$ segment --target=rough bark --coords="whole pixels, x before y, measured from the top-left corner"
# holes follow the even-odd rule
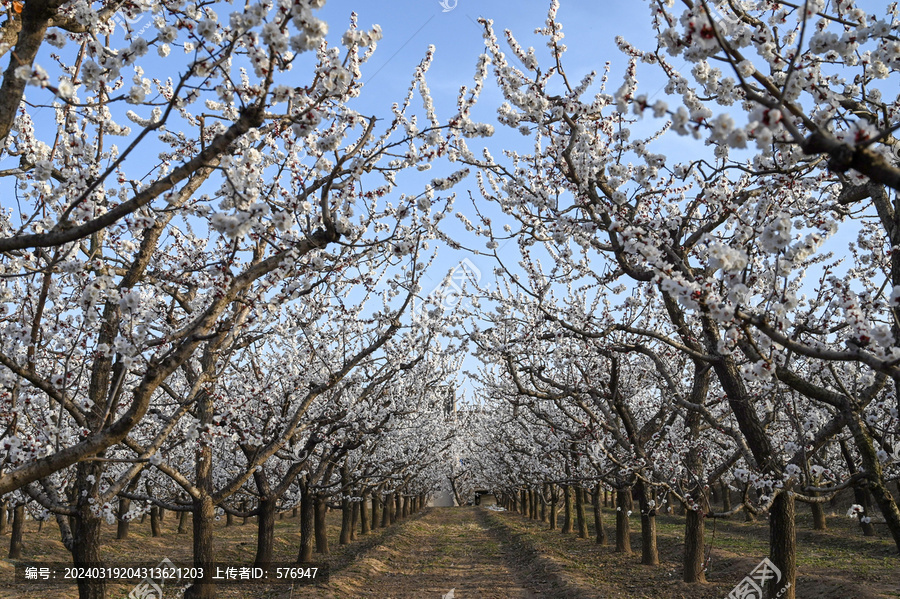
[[[31,0],[22,4],[21,23],[13,52],[9,52],[10,62],[4,74],[0,91],[0,143],[4,143],[11,129],[26,86],[26,80],[15,75],[15,70],[21,66],[32,66],[34,60],[44,39],[50,20],[64,0]]]
[[[178,524],[177,534],[185,534],[187,531],[187,527],[189,512],[187,511],[181,511],[179,515],[179,526]]]
[[[572,532],[573,528],[572,497],[572,491],[571,486],[567,484],[568,485],[563,485],[564,519],[564,524],[561,532],[565,534]]]
[[[656,510],[655,505],[651,505],[651,490],[642,480],[638,480],[636,487],[639,495],[639,504],[641,516],[642,559],[641,563],[645,565],[659,565],[659,560],[657,542],[656,519]]]
[[[370,532],[369,510],[367,508],[367,500],[369,493],[367,492],[363,494],[363,499],[360,505],[360,534],[364,535]]]
[[[810,506],[813,522],[814,530],[821,530],[819,531],[827,530],[827,522],[824,507],[822,503],[815,502],[810,504]],[[815,497],[819,493],[812,492],[809,494]]]
[[[101,520],[92,513],[87,503],[79,506],[78,514],[75,519],[75,523],[72,556],[73,554],[73,566],[80,567],[95,566],[102,562],[100,537],[101,527]],[[100,579],[78,578],[79,599],[105,599],[107,586],[105,580]]]
[[[594,490],[593,497],[593,505],[596,539],[596,543],[601,545],[607,543],[607,538],[602,518],[601,498],[603,491],[602,493],[600,485],[597,485]]]
[[[864,511],[857,516],[860,528],[864,536],[875,536],[875,530],[870,521],[864,521],[864,518],[871,517],[871,506],[869,500],[869,496],[865,489],[859,483],[853,486],[854,503],[862,507]],[[857,473],[857,468],[852,456],[845,442],[841,441],[841,451],[847,465],[848,470],[852,476]]]
[[[69,517],[61,514],[56,514],[55,518],[59,528],[61,541],[67,550],[71,551],[74,543],[74,537],[70,523]]]
[[[360,501],[353,501],[351,504],[351,513],[350,536],[350,540],[352,541],[356,540],[357,536],[357,527],[361,511],[360,505]]]
[[[616,552],[619,553],[631,554],[629,517],[628,513],[632,511],[633,505],[630,486],[616,489]]]
[[[325,496],[316,496],[314,501],[315,507],[314,524],[315,534],[316,552],[325,555],[329,554],[328,537],[327,538],[326,521],[327,505]]]
[[[549,520],[550,518],[549,529],[552,530],[556,530],[558,525],[558,491],[555,485],[551,484],[550,487],[550,513]]]
[[[381,520],[382,520],[381,508],[380,493],[374,491],[371,495],[371,499],[372,529],[377,528],[382,526]]]
[[[96,481],[102,477],[103,468],[101,462],[80,462],[76,467],[75,506],[76,512],[73,521],[73,539],[71,551],[74,566],[79,567],[97,566],[102,563],[101,552],[101,521],[93,512],[91,499],[95,498]],[[77,579],[79,599],[105,599],[107,586],[105,580],[85,577]]]
[[[257,511],[257,548],[254,565],[261,568],[264,563],[269,563],[273,561],[274,547],[274,534],[276,503],[275,499],[271,497],[260,499]]]
[[[704,550],[705,516],[702,510],[688,510],[686,515],[685,528],[685,541],[683,561],[683,581],[690,583],[702,583],[706,582],[704,563]]]
[[[383,501],[381,519],[381,528],[387,527],[391,520],[391,512],[393,508],[393,494],[388,494],[383,496]]]
[[[545,498],[546,488],[545,484],[543,491],[539,496],[540,504],[540,516],[541,522],[545,523],[548,521],[548,517],[547,502]]]
[[[24,505],[20,504],[13,509],[13,517],[9,550],[8,555],[8,559],[20,559],[22,554],[24,518],[25,514]]]
[[[314,501],[308,490],[308,484],[304,481],[301,485],[301,495],[300,514],[301,536],[298,558],[298,563],[308,563],[312,561],[313,555],[314,519]]]
[[[685,539],[683,561],[683,581],[690,583],[706,583],[704,556],[705,513],[709,510],[708,499],[701,481],[703,463],[699,447],[695,443],[690,446],[686,458],[686,466],[694,483],[689,487],[689,492],[695,503],[695,509],[687,509],[685,516]],[[700,414],[694,412],[689,412],[685,420],[691,439],[699,439],[701,422]],[[728,490],[723,484],[722,501],[730,505]],[[698,382],[695,378],[695,391]]]
[[[195,580],[195,583],[185,592],[185,599],[214,599],[216,595],[215,583],[212,578],[212,566],[214,558],[213,524],[215,517],[215,508],[211,496],[205,495],[194,499],[192,518],[193,526],[193,545],[194,567],[203,568],[204,578]]]
[[[150,513],[151,529],[151,533],[153,537],[158,537],[162,536],[160,524],[161,517],[160,519],[159,507],[155,505],[151,507]]]
[[[353,503],[346,496],[342,498],[341,505],[341,529],[339,537],[339,544],[342,545],[349,544],[351,540],[353,525]]]
[[[770,558],[774,564],[782,572],[780,582],[773,578],[769,581],[768,588],[769,597],[780,597],[780,599],[795,599],[796,591],[796,542],[795,519],[795,502],[794,497],[790,490],[786,490],[776,497],[770,510]]]
[[[126,516],[130,509],[131,500],[126,498],[119,498],[118,510],[117,529],[116,539],[120,540],[128,538],[130,521]]]
[[[853,436],[855,444],[860,453],[863,468],[866,473],[868,490],[880,510],[897,548],[900,552],[900,509],[886,485],[884,480],[882,467],[870,435],[860,419],[859,414],[854,412],[846,415],[849,424],[849,428]]]
[[[585,507],[585,489],[580,485],[576,485],[574,488],[575,502],[575,509],[578,533],[579,538],[585,539],[589,537],[589,533]]]
[[[203,578],[197,579],[185,594],[185,599],[214,599],[216,594],[215,582],[212,578],[214,557],[213,525],[215,517],[215,507],[212,497],[212,448],[209,443],[201,442],[197,448],[195,461],[196,484],[199,494],[193,498],[193,548],[194,566],[203,570]],[[197,416],[201,425],[211,423],[213,414],[212,397],[206,392],[199,394],[197,402]]]

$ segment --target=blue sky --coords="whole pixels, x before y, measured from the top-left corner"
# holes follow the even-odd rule
[[[546,39],[534,33],[535,28],[544,27],[550,0],[513,3],[494,0],[476,2],[469,0],[410,0],[396,1],[378,0],[364,3],[332,0],[316,15],[329,23],[329,43],[338,43],[353,10],[357,13],[360,28],[366,29],[377,23],[382,27],[384,36],[371,60],[363,68],[364,87],[355,109],[372,114],[388,114],[390,105],[404,96],[415,68],[432,44],[436,48],[434,60],[427,77],[439,117],[444,121],[457,110],[455,103],[460,86],[471,84],[477,58],[484,50],[483,29],[477,22],[480,17],[493,19],[495,31],[504,47],[503,31],[509,28],[523,47],[534,46],[543,69],[549,66]],[[620,35],[643,50],[656,48],[646,2],[595,2],[563,0],[556,19],[563,24],[567,49],[563,64],[571,77],[578,80],[593,69],[601,73],[606,62],[611,61],[610,92],[620,87],[626,60],[615,44],[615,36]],[[423,282],[423,296],[440,285],[444,275],[465,259],[480,272],[482,284],[491,280],[496,261],[491,256],[479,256],[443,247],[438,249],[438,258]],[[493,138],[471,140],[470,148],[476,151],[485,144],[496,157],[506,147],[528,152],[531,142],[505,127],[498,125]],[[474,115],[474,119],[495,123],[496,110],[503,100],[491,72]],[[646,67],[640,71],[643,75],[641,91],[649,96],[660,94],[665,82],[654,67]],[[454,211],[471,212],[466,190],[472,189],[475,202],[479,201],[473,175],[453,189],[458,197]],[[454,238],[477,249],[484,249],[486,240],[467,234],[459,223],[448,219],[444,224]],[[436,163],[431,172],[409,174],[410,180],[423,184],[433,177],[447,174],[459,166]],[[515,243],[508,242],[497,251],[507,264],[514,266],[520,260]],[[460,388],[471,400],[476,388],[461,374]],[[470,356],[464,363],[464,369],[475,370],[479,363]],[[484,207],[480,201],[479,207],[489,213],[500,213],[495,207]],[[648,126],[655,128],[663,124],[649,118]],[[692,143],[672,138],[673,143]]]
[[[476,21],[481,17],[493,19],[496,31],[511,29],[524,46],[543,44],[533,30],[544,25],[550,1],[503,2],[496,0],[478,2],[468,0],[431,0],[376,0],[363,3],[335,0],[327,3],[317,14],[329,23],[331,39],[336,41],[345,28],[350,11],[357,11],[361,28],[377,23],[382,27],[385,36],[364,73],[366,101],[386,100],[388,106],[408,85],[411,74],[430,44],[436,45],[436,56],[428,79],[439,107],[452,108],[459,86],[470,81],[477,56],[484,48],[481,28]],[[621,55],[614,43],[615,36],[620,34],[635,42],[650,42],[649,9],[645,2],[564,1],[558,14],[570,50],[566,68],[577,74],[601,68],[607,59],[622,64]],[[444,6],[454,8],[445,12]]]

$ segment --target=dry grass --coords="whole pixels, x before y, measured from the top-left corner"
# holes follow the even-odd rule
[[[190,520],[185,534],[177,534],[178,514],[168,513],[162,524],[162,537],[151,536],[149,517],[145,523],[133,523],[127,539],[115,540],[116,526],[104,526],[102,534],[103,556],[108,566],[132,563],[158,563],[166,558],[179,565],[190,565],[192,558],[192,542]],[[256,523],[252,517],[245,526],[236,518],[234,526],[227,526],[224,516],[216,525],[215,536],[216,562],[248,566],[253,564],[256,548]],[[27,521],[25,528],[22,563],[47,562],[71,564],[71,557],[60,541],[58,528],[54,521],[46,522],[39,533],[37,522]],[[16,585],[14,581],[14,561],[0,559],[0,599],[46,599],[50,597],[62,599],[77,598],[76,586],[52,587],[39,583]],[[332,554],[326,561],[334,568],[339,569],[352,561],[355,555],[391,533],[391,529],[380,529],[347,546],[339,546],[337,542],[340,526],[340,513],[330,514],[328,520]],[[299,546],[299,520],[287,513],[275,522],[274,562],[295,562]],[[221,586],[218,595],[226,599],[249,598],[267,599],[282,596],[287,586],[255,585]],[[112,599],[125,598],[135,585],[110,585],[108,595]],[[9,535],[1,538],[3,555],[7,553]],[[174,591],[166,594],[166,599],[176,596]]]
[[[707,525],[707,538],[712,557],[706,585],[690,585],[680,581],[683,519],[676,516],[659,516],[660,567],[640,566],[639,520],[633,519],[632,555],[615,554],[610,546],[599,546],[592,540],[547,530],[547,525],[515,514],[472,508],[431,508],[386,529],[380,529],[346,546],[338,546],[339,512],[328,515],[332,554],[317,557],[331,566],[331,581],[317,586],[294,588],[263,585],[220,587],[220,598],[281,599],[375,597],[440,597],[453,588],[457,597],[494,597],[603,598],[722,599],[767,553],[767,526],[765,522],[745,523],[738,518]],[[900,598],[900,557],[882,524],[875,539],[862,537],[856,524],[846,517],[831,517],[828,531],[813,531],[807,514],[798,516],[798,597],[802,599]],[[178,564],[191,562],[191,534],[176,534],[177,515],[169,513],[163,524],[163,537],[151,537],[148,523],[134,523],[128,540],[115,540],[115,526],[103,527],[104,557],[110,565],[134,562],[158,562],[167,557]],[[255,523],[226,527],[224,519],[216,524],[217,562],[251,565],[254,559],[256,536]],[[71,559],[59,540],[56,525],[49,521],[38,533],[36,521],[26,523],[23,562],[67,562]],[[0,559],[0,599],[77,598],[76,587],[15,586],[12,561]],[[299,521],[287,515],[276,523],[275,561],[293,562],[299,545]],[[133,585],[110,586],[110,599],[126,597]],[[608,530],[611,534],[613,511],[604,510]]]
[[[557,576],[570,588],[582,590],[586,596],[614,598],[721,599],[768,554],[768,526],[766,521],[747,523],[734,518],[706,524],[706,541],[711,553],[707,585],[681,583],[684,519],[677,516],[658,516],[658,543],[661,564],[657,568],[640,565],[640,520],[632,518],[632,555],[616,554],[612,545],[598,546],[593,538],[585,539],[547,529],[548,525],[507,512],[491,513],[486,516],[491,526],[501,529],[553,566]],[[881,525],[875,538],[863,538],[855,521],[845,517],[831,517],[826,531],[813,531],[811,519],[805,513],[798,516],[798,566],[797,595],[799,599],[900,598],[900,557],[885,527]],[[603,509],[607,534],[614,535],[614,511]],[[589,516],[591,534],[594,534],[593,518]]]

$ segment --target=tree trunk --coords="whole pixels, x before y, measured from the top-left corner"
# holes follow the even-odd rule
[[[547,490],[547,485],[543,485],[543,491],[540,495],[540,516],[541,522],[546,523],[548,520],[547,500],[545,499]]]
[[[225,527],[230,527],[234,525],[234,518],[231,512],[226,512],[226,522]]]
[[[189,512],[185,510],[180,512],[179,517],[179,523],[177,531],[177,534],[182,534],[186,533]]]
[[[731,490],[726,482],[720,483],[722,499],[723,509],[724,512],[728,512],[732,510],[731,494]]]
[[[704,558],[705,546],[705,514],[709,509],[709,500],[701,479],[703,467],[702,455],[697,442],[700,437],[701,415],[691,410],[685,418],[689,439],[694,441],[689,447],[685,462],[691,482],[688,491],[694,502],[685,512],[685,538],[683,558],[683,581],[690,583],[706,583]],[[730,495],[727,487],[724,483],[720,485],[723,504],[730,506]],[[708,382],[708,376],[703,379],[695,379],[693,394],[705,393],[706,386],[702,389],[697,387],[697,383]],[[692,401],[702,403],[701,397],[695,397]]]
[[[214,599],[216,595],[216,587],[212,577],[212,565],[214,561],[214,550],[213,525],[215,518],[215,508],[212,499],[209,495],[204,494],[194,500],[192,519],[193,525],[193,547],[194,567],[203,569],[203,578],[195,580],[194,584],[185,591],[185,599]]]
[[[368,534],[370,530],[369,510],[367,508],[367,499],[370,493],[366,492],[363,496],[362,502],[360,504],[360,534],[363,535]]]
[[[0,536],[5,535],[7,531],[8,525],[8,520],[7,516],[9,501],[4,497],[0,502]]]
[[[258,505],[257,524],[257,548],[254,566],[263,568],[263,564],[272,562],[274,553],[274,535],[276,502],[275,498],[271,497],[261,498]]]
[[[24,505],[19,503],[13,510],[13,516],[12,529],[8,557],[10,559],[21,559],[23,541],[23,532],[25,512]]]
[[[325,555],[329,554],[328,540],[326,526],[326,521],[327,505],[325,496],[315,496],[314,501],[315,506],[314,523],[316,548],[316,552]]]
[[[59,528],[61,540],[65,548],[71,552],[74,545],[74,537],[70,523],[69,517],[61,514],[56,514],[55,518]]]
[[[550,519],[549,530],[556,530],[558,525],[558,490],[555,485],[551,484],[550,489]]]
[[[900,509],[885,484],[881,462],[878,458],[871,436],[863,424],[858,414],[853,413],[852,417],[848,417],[849,427],[862,460],[862,469],[865,471],[868,485],[868,490],[880,510],[897,548],[900,552]]]
[[[864,517],[867,520],[871,517],[871,507],[866,489],[859,484],[853,486],[854,500],[855,503],[863,508],[862,514],[857,514],[857,518],[864,536],[875,536],[875,529],[871,521],[864,521]],[[841,451],[851,475],[857,474],[857,468],[852,456],[845,441],[840,441]]]
[[[863,508],[863,513],[856,515],[864,536],[868,537],[872,537],[876,535],[875,526],[871,523],[872,509],[867,489],[860,485],[855,485],[853,489],[855,503],[859,505]]]
[[[119,540],[126,539],[128,536],[130,522],[126,516],[130,509],[131,500],[126,498],[119,498],[118,511],[117,531],[116,538]]]
[[[371,508],[372,520],[371,525],[373,529],[382,526],[381,522],[382,518],[380,496],[380,492],[376,491],[371,494]]]
[[[151,519],[151,532],[153,537],[161,537],[159,507],[155,505],[151,507]]]
[[[745,522],[752,522],[756,520],[755,516],[752,511],[748,508],[746,504],[748,500],[749,488],[749,484],[746,484],[743,492],[742,499],[744,503],[744,507],[743,510],[745,518]]]
[[[630,487],[624,487],[616,490],[616,552],[620,553],[631,554],[630,538],[629,514],[632,510],[633,505]]]
[[[813,520],[814,530],[821,530],[819,531],[827,530],[827,523],[826,516],[823,504],[815,502],[810,504],[810,507]],[[819,494],[816,492],[810,492],[811,496],[815,497]]]
[[[565,534],[572,532],[573,528],[572,499],[572,490],[570,485],[566,484],[563,488],[564,516],[564,524],[561,532]]]
[[[391,512],[393,508],[393,494],[388,494],[383,496],[382,514],[381,523],[381,528],[387,527],[391,522]]]
[[[580,485],[576,485],[574,489],[575,499],[575,508],[577,522],[578,534],[579,538],[585,539],[589,537],[588,525],[586,517],[585,506],[585,489]]]
[[[353,512],[352,503],[347,496],[343,496],[341,502],[341,529],[339,539],[339,544],[342,545],[349,544],[351,540],[353,525],[352,510]]]
[[[795,518],[795,501],[792,494],[787,490],[776,497],[770,511],[770,558],[774,565],[781,573],[780,582],[774,577],[769,582],[767,588],[770,597],[778,597],[782,599],[795,599],[796,587],[796,541]]]
[[[361,510],[359,501],[351,501],[351,513],[350,536],[350,540],[352,541],[356,540],[357,536],[357,525],[359,518]]]
[[[89,506],[86,504],[79,507],[79,514],[75,519],[74,540],[72,553],[74,567],[81,567],[96,566],[102,562],[100,537],[101,529],[101,520],[92,513]],[[79,578],[77,582],[79,594],[79,599],[105,599],[107,585],[104,579]]]
[[[599,484],[595,488],[593,495],[593,504],[596,538],[597,544],[605,544],[607,541],[606,534],[602,519],[601,500],[601,488]]]
[[[643,480],[638,480],[636,487],[639,494],[639,504],[641,516],[642,559],[641,563],[645,565],[659,565],[659,559],[657,543],[656,519],[656,511],[655,504],[651,504],[651,490]]]
[[[212,446],[208,442],[201,440],[195,454],[195,464],[196,486],[200,494],[193,498],[193,549],[194,567],[202,569],[203,577],[195,580],[185,593],[184,599],[215,599],[216,587],[213,578],[214,549],[213,528],[215,516],[215,506],[212,499],[212,461],[213,457]],[[211,424],[213,413],[212,398],[208,392],[200,392],[197,401],[197,415],[200,425]]]
[[[314,519],[314,514],[315,510],[313,498],[308,490],[308,484],[305,480],[301,484],[301,495],[300,514],[301,536],[298,558],[298,563],[308,563],[312,561],[313,555]]]
[[[81,462],[76,465],[75,492],[76,513],[74,518],[72,550],[73,566],[78,567],[94,567],[102,564],[101,551],[101,520],[93,513],[91,500],[96,499],[95,491],[97,483],[102,477],[103,469],[101,462]],[[77,580],[79,599],[105,599],[107,584],[105,580],[82,577]]]
[[[688,510],[686,515],[685,528],[685,541],[683,561],[684,570],[683,575],[684,582],[693,583],[706,583],[704,563],[704,551],[705,517],[701,510]]]

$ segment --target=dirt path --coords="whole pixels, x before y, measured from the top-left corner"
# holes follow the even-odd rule
[[[517,563],[513,549],[488,527],[475,509],[457,508],[431,508],[421,515],[401,524],[401,528],[384,543],[373,548],[340,572],[332,573],[330,583],[313,589],[303,589],[299,595],[295,590],[293,597],[369,597],[383,599],[449,597],[455,599],[480,598],[530,598],[547,596],[529,588],[529,573]]]

